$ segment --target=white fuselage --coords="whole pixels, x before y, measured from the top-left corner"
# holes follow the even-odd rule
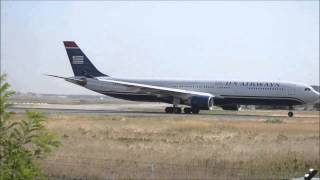
[[[95,79],[88,79],[87,83],[85,87],[96,92],[115,97],[129,100],[140,101],[161,101],[166,102],[166,99],[161,96],[157,97],[157,96],[147,94],[138,89],[108,82],[100,81],[104,79],[111,79],[156,86],[194,91],[214,94],[215,98],[215,105],[260,105],[271,105],[290,106],[313,103],[319,100],[319,93],[309,86],[303,84],[284,82],[254,82],[232,81],[189,81],[167,80],[146,80],[126,79],[122,79],[106,77],[99,77]]]
[[[292,106],[313,103],[319,100],[319,93],[314,90],[311,86],[296,83],[278,82],[251,82],[229,81],[190,81],[168,80],[140,80],[113,78],[99,71],[82,51],[74,41],[63,41],[74,76],[69,78],[53,75],[48,75],[53,77],[65,79],[65,80],[79,85],[99,93],[121,99],[137,101],[164,102],[174,105],[171,107],[166,107],[164,112],[171,113],[181,113],[182,109],[178,105],[183,105],[190,106],[182,108],[185,114],[198,114],[200,110],[208,110],[212,109],[214,105],[219,106],[226,110],[237,110],[240,105],[264,105],[287,106],[292,110]],[[289,112],[288,116],[292,117],[293,113]]]

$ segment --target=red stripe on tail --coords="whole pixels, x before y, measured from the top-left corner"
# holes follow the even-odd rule
[[[76,43],[72,41],[65,41],[63,42],[65,47],[67,48],[74,47],[78,47]]]

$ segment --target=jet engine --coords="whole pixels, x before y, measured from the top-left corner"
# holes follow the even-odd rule
[[[213,96],[193,96],[192,98],[191,96],[190,102],[190,106],[194,108],[197,108],[201,110],[210,110],[212,109],[214,104],[214,100]]]

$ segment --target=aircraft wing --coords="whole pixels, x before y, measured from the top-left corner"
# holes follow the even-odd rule
[[[214,97],[214,95],[207,93],[195,91],[184,90],[180,89],[163,87],[159,86],[149,85],[137,83],[128,82],[124,81],[114,80],[113,79],[97,78],[101,81],[113,83],[133,88],[137,91],[158,96],[171,96],[178,97],[184,99],[189,98],[193,96],[203,96]]]

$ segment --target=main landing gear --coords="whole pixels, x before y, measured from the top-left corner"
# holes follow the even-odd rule
[[[178,107],[166,107],[165,110],[166,113],[170,113],[181,114],[182,112],[182,108]],[[198,114],[200,111],[200,109],[196,108],[191,108],[187,107],[183,109],[183,112],[186,114]]]
[[[182,110],[180,109],[182,108],[174,107],[166,107],[165,110],[166,113],[173,113],[180,114]]]

